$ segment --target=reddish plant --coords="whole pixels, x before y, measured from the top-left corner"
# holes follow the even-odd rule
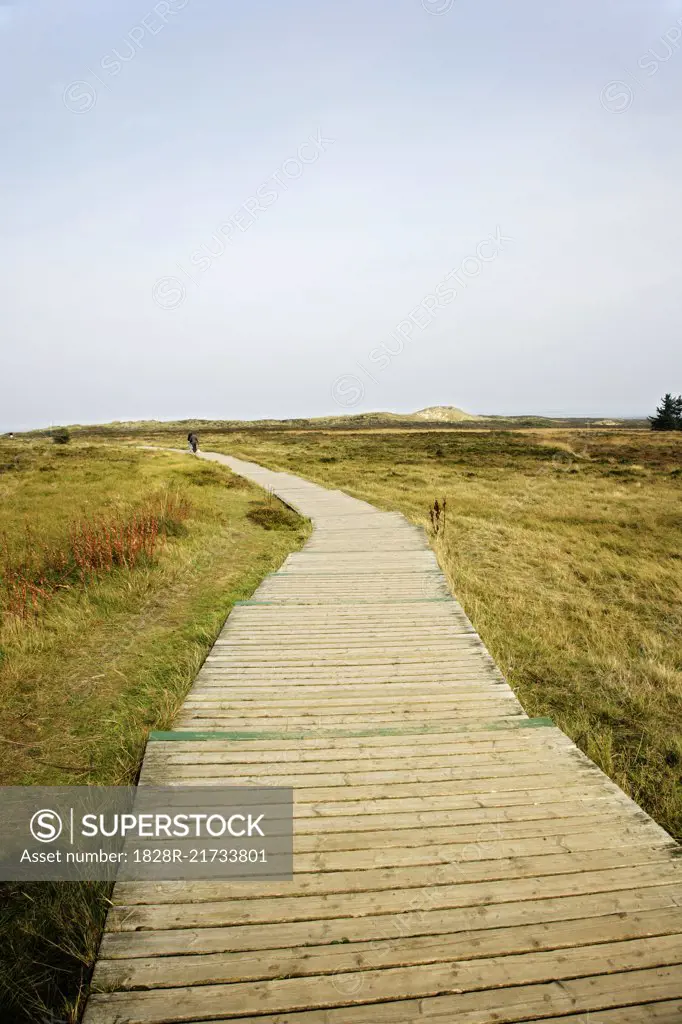
[[[0,537],[0,608],[8,615],[24,620],[37,615],[42,605],[52,599],[57,591],[86,583],[117,568],[132,569],[141,563],[153,561],[161,542],[189,516],[190,506],[186,498],[173,492],[151,497],[144,505],[130,511],[118,511],[106,517],[84,518],[74,523],[60,546],[37,541],[27,523],[23,554],[19,557],[13,553],[6,534]]]

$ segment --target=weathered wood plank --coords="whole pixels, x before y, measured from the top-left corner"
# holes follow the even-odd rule
[[[404,866],[400,873],[400,885],[404,889],[446,884],[547,876],[554,874],[565,874],[666,862],[671,855],[667,848],[654,849],[642,846],[625,850],[611,850],[581,855],[569,854],[464,862],[436,860],[427,865],[414,867]],[[260,899],[278,895],[338,893],[394,890],[396,878],[395,871],[384,868],[370,868],[350,871],[325,869],[322,856],[311,872],[298,871],[291,882],[266,882],[254,895]],[[238,899],[240,894],[231,881],[173,881],[153,883],[130,882],[117,884],[113,903],[130,906],[136,904],[194,903],[208,901]]]
[[[292,944],[303,947],[333,943],[368,942],[389,938],[469,932],[566,921],[575,921],[612,915],[627,916],[652,910],[678,910],[682,904],[681,887],[653,886],[639,890],[619,890],[613,892],[461,908],[436,909],[418,907],[398,916],[385,915],[252,925],[244,924],[231,926],[107,932],[102,942],[102,956],[108,958],[127,958],[139,956],[154,956],[277,948]]]
[[[217,984],[251,980],[273,980],[278,978],[384,969],[390,967],[451,962],[575,947],[655,936],[675,936],[682,947],[679,911],[675,909],[623,916],[615,915],[569,922],[410,938],[398,936],[374,941],[285,948],[268,951],[256,950],[249,956],[244,953],[192,955],[100,961],[93,980],[95,990],[126,989]]]
[[[631,868],[625,867],[552,876],[515,879],[512,886],[507,879],[486,881],[482,883],[436,884],[404,890],[360,892],[314,896],[276,896],[266,900],[246,898],[197,904],[175,904],[122,906],[114,905],[109,912],[108,925],[112,930],[166,929],[177,927],[215,927],[232,925],[239,921],[245,923],[314,920],[329,918],[408,913],[417,904],[434,908],[472,907],[522,899],[532,900],[615,891],[628,888],[639,889],[660,884],[662,875],[669,884],[682,882],[682,865],[669,864],[664,874],[660,862]]]
[[[680,957],[680,935],[584,946],[562,950],[487,958],[483,961],[468,960],[452,963],[357,971],[340,974],[224,985],[219,984],[93,996],[94,1021],[116,1020],[111,1014],[130,1015],[130,1024],[150,1024],[157,1021],[182,1022],[213,1016],[224,1011],[227,1004],[233,1017],[269,1013],[283,1013],[315,1007],[378,1003],[390,999],[426,999],[441,995],[468,994],[509,986],[529,985],[613,974],[617,971],[640,971],[678,965]],[[667,975],[673,986],[671,994],[682,995],[682,970]],[[98,1007],[104,1012],[97,1017]]]

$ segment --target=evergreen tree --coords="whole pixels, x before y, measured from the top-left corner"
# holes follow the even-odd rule
[[[655,417],[649,417],[649,421],[653,430],[682,430],[682,395],[676,397],[668,393],[662,398],[661,405],[657,408]]]

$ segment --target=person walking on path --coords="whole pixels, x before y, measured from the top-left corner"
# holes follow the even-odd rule
[[[196,455],[198,448],[198,438],[197,433],[191,432],[188,435],[188,441],[190,450]]]

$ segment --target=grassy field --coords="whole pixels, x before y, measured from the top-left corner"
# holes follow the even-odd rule
[[[303,542],[308,526],[275,501],[221,467],[194,460],[185,455],[73,443],[59,447],[48,440],[0,440],[0,778],[2,784],[124,784],[135,780],[148,730],[168,728],[207,651],[234,602],[249,596],[262,578]],[[42,884],[1,886],[0,1020],[5,1021],[76,1021],[107,905],[106,885]]]
[[[249,458],[273,468],[290,470],[390,509],[396,509],[429,528],[429,506],[447,497],[446,526],[432,542],[455,592],[530,715],[550,715],[601,767],[677,838],[682,839],[682,586],[682,435],[636,431],[591,431],[585,431],[328,433],[307,431],[272,434],[253,432],[201,437],[203,447]]]
[[[349,492],[425,525],[453,588],[530,715],[550,715],[597,763],[678,839],[682,837],[682,587],[682,435],[615,429],[492,431],[468,430],[244,431],[201,433],[202,449],[233,453]],[[167,727],[228,610],[305,538],[305,525],[226,470],[170,452],[139,452],[140,432],[125,439],[119,430],[114,438],[99,430],[96,445],[82,439],[61,447],[43,438],[0,441],[0,736],[0,776],[5,783],[120,783],[134,779],[148,729]],[[94,885],[5,886],[1,895],[0,1016],[3,1021],[75,1021],[106,909],[107,887]],[[447,498],[445,525],[436,536],[430,526],[429,507]],[[149,443],[181,445],[183,433],[169,429],[147,433]]]

